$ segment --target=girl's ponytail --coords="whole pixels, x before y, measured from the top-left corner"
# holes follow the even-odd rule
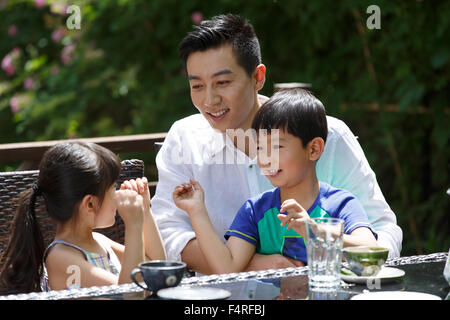
[[[33,187],[25,191],[20,195],[19,202],[15,217],[10,228],[12,233],[8,245],[4,251],[2,259],[4,263],[0,272],[0,294],[10,294],[36,291],[40,291],[40,282],[43,272],[44,241],[35,214],[35,208],[36,198],[41,195],[41,191],[37,185],[33,185]]]

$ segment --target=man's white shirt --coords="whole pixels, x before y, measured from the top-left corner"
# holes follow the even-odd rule
[[[261,172],[256,160],[248,158],[245,154],[235,147],[226,134],[220,133],[213,129],[201,114],[196,114],[175,122],[169,131],[163,145],[156,158],[156,163],[159,177],[156,192],[151,201],[152,210],[165,245],[168,260],[181,260],[181,253],[187,243],[195,237],[188,213],[177,208],[172,197],[175,186],[193,179],[199,182],[205,193],[205,204],[214,229],[221,239],[232,222],[237,212],[247,199],[273,188],[269,180]],[[389,258],[400,256],[402,237],[402,231],[396,223],[396,217],[385,200],[377,182],[375,174],[368,163],[356,138],[343,121],[327,116],[328,134],[323,153],[316,166],[318,179],[338,188],[347,190],[354,194],[362,204],[374,229],[378,235],[378,245],[390,248]]]

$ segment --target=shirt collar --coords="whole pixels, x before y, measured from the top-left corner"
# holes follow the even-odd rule
[[[206,147],[206,151],[210,159],[224,153],[229,152],[233,153],[237,152],[241,153],[241,156],[245,156],[246,160],[249,164],[256,164],[257,162],[256,156],[254,159],[251,159],[244,154],[235,147],[232,140],[226,133],[213,129],[210,125],[202,115],[202,121],[205,126],[206,132],[200,133],[205,135],[202,137],[197,137],[200,139],[205,139]]]
[[[209,132],[210,130],[208,145],[210,153],[209,153],[212,158],[224,150],[227,146],[227,140],[229,140],[225,133],[222,133],[213,129],[214,128],[210,128]]]
[[[250,165],[253,164],[253,165],[257,164],[257,158],[251,159],[242,152],[235,147],[232,140],[229,136],[224,133],[219,132],[211,128],[208,141],[207,139],[208,147],[208,154],[210,159],[217,157],[223,157],[225,153],[238,154],[237,156],[240,157],[241,161]],[[230,155],[228,159],[234,159],[235,156]]]

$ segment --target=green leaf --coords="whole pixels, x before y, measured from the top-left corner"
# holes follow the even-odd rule
[[[40,56],[31,60],[27,61],[25,65],[25,71],[28,72],[32,72],[38,69],[47,62],[47,58],[45,55],[41,55],[43,56]]]
[[[441,50],[432,55],[431,60],[431,64],[434,69],[438,69],[443,67],[449,60],[450,56],[450,51],[448,50]]]

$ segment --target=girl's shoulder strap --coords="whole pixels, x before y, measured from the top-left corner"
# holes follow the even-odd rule
[[[63,240],[54,240],[53,242],[49,244],[49,245],[46,249],[44,255],[44,262],[45,262],[49,252],[50,252],[51,248],[52,248],[57,244],[62,244],[76,249],[82,252],[86,259],[87,260],[88,260],[88,256],[87,252],[78,246]]]

